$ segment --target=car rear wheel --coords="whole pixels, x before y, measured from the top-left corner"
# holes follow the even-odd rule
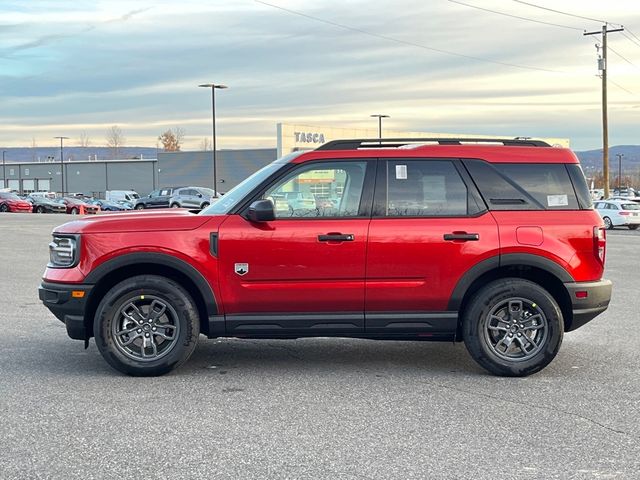
[[[630,225],[627,227],[631,230],[637,230],[640,225],[636,224],[634,225]]]
[[[606,229],[613,229],[614,227],[614,226],[610,218],[608,217],[604,217],[603,220],[604,224]]]
[[[171,204],[171,208],[180,208],[180,205],[176,203],[172,203],[174,204]]]
[[[171,279],[154,275],[141,275],[126,280],[116,285],[105,295],[97,309],[94,321],[94,331],[96,343],[105,360],[114,368],[120,372],[135,376],[156,376],[165,374],[185,362],[196,348],[199,332],[199,317],[195,303],[187,291]]]
[[[209,207],[210,204],[208,202],[204,202],[201,207],[201,209],[205,209],[205,208]]]
[[[9,208],[7,204],[3,204],[1,205],[0,206],[0,212],[8,212],[9,210]]]
[[[554,359],[562,342],[564,331],[564,325],[562,313],[554,297],[539,285],[531,281],[518,278],[506,278],[491,282],[476,293],[468,304],[463,314],[463,338],[468,351],[478,364],[495,375],[508,376],[526,376],[540,371]]]
[[[141,210],[145,208],[144,204],[137,204],[135,207],[136,210]]]
[[[77,215],[79,211],[78,209],[74,207],[74,208],[71,209],[70,213],[73,215]]]

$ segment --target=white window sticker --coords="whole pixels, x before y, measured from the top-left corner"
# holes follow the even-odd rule
[[[407,165],[396,165],[396,179],[401,180],[407,179]]]
[[[565,193],[564,195],[547,195],[547,203],[549,207],[553,207],[568,206],[568,197]]]

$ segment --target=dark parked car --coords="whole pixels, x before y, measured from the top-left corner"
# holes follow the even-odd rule
[[[74,215],[80,214],[82,207],[86,214],[96,214],[98,211],[98,207],[94,205],[91,205],[77,198],[65,197],[54,200],[58,203],[66,206],[66,213]]]
[[[13,212],[30,213],[32,207],[30,203],[22,199],[14,193],[0,192],[0,212]]]
[[[201,187],[184,187],[175,189],[173,195],[169,201],[170,207],[175,208],[181,208],[204,209],[210,205],[215,194],[215,193],[212,189]]]
[[[125,204],[113,201],[101,200],[92,200],[88,202],[92,205],[100,207],[101,210],[106,211],[126,211],[131,210],[131,207]]]
[[[172,196],[174,191],[183,187],[168,187],[151,192],[148,196],[137,199],[134,209],[139,210],[150,208],[168,208],[170,205],[170,199]]]
[[[42,196],[28,196],[26,200],[32,204],[32,209],[33,213],[66,213],[66,206],[59,203],[49,198]]]

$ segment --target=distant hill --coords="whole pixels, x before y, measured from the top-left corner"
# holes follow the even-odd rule
[[[48,161],[48,157],[54,157],[55,161],[60,161],[60,147],[37,147],[33,148],[29,147],[2,148],[6,152],[5,157],[6,161],[13,162],[44,162]],[[80,161],[93,160],[96,155],[98,160],[113,159],[113,153],[111,149],[107,147],[89,147],[65,146],[63,150],[64,156],[64,160]],[[119,151],[119,159],[146,158],[156,158],[157,154],[157,148],[141,147],[122,147]]]
[[[624,155],[622,159],[622,170],[625,172],[637,173],[640,168],[640,145],[620,145],[609,148],[609,159],[611,167],[617,171],[618,159],[616,155],[620,153]],[[576,153],[579,158],[583,168],[590,167],[597,171],[602,169],[602,149],[577,152]]]
[[[34,148],[26,147],[4,148],[6,152],[5,157],[8,162],[46,162],[48,156],[53,156],[56,162],[60,160],[60,149],[55,147],[38,147]],[[610,148],[610,160],[612,168],[617,168],[617,159],[616,154],[623,153],[623,171],[636,173],[640,168],[640,145],[619,145]],[[112,159],[112,150],[107,147],[84,147],[70,146],[63,149],[66,162],[70,157],[72,161],[85,161],[96,156],[98,160]],[[576,153],[585,169],[602,170],[602,148],[597,150],[577,151]],[[154,148],[144,147],[122,147],[118,158],[122,159],[141,158],[156,158],[158,150]]]

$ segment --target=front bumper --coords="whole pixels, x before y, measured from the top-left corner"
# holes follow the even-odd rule
[[[85,324],[85,310],[87,301],[92,285],[76,284],[63,284],[43,282],[39,288],[39,298],[48,309],[60,320],[65,324],[69,337],[73,339],[85,340],[89,338],[90,334]],[[79,292],[83,292],[81,297]]]
[[[584,325],[607,309],[611,298],[612,284],[611,280],[601,279],[603,280],[592,282],[584,282],[566,283],[564,284],[569,294],[572,303],[573,319],[567,331],[572,331]]]

